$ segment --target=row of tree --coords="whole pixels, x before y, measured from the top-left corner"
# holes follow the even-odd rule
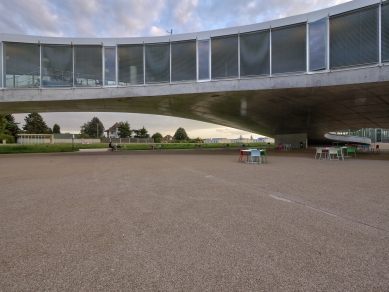
[[[42,116],[38,113],[30,113],[24,118],[25,124],[21,130],[16,122],[14,117],[12,114],[8,115],[0,115],[0,140],[5,139],[9,143],[15,142],[18,134],[22,133],[31,134],[42,134],[61,133],[59,124],[55,124],[52,129],[48,127]],[[98,138],[103,136],[105,129],[101,121],[97,117],[93,117],[92,120],[85,123],[80,128],[80,136],[83,138]],[[144,126],[140,129],[131,129],[127,120],[126,122],[120,122],[118,128],[119,137],[124,138],[130,137],[139,138],[150,138],[150,135]],[[184,128],[179,127],[176,131],[173,137],[175,140],[182,141],[189,141],[194,140],[189,138]],[[158,132],[151,136],[157,144],[165,138]],[[197,138],[196,141],[201,140]]]

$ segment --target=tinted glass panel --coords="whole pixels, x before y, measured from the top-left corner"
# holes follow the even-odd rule
[[[72,48],[71,46],[53,45],[42,45],[42,87],[65,87],[73,85],[73,65]]]
[[[145,45],[146,67],[146,83],[157,83],[170,82],[170,44],[152,44],[150,45]]]
[[[83,45],[83,46],[74,46],[75,54],[75,77],[76,79],[75,86],[79,87],[98,86],[102,85],[102,46]]]
[[[326,55],[327,33],[326,35],[327,29],[327,19],[323,19],[309,24],[309,52],[310,70],[318,70],[326,68]]]
[[[274,29],[272,32],[272,73],[275,74],[279,73],[302,72],[306,71],[306,24],[304,24]]]
[[[243,76],[270,75],[270,31],[264,31],[262,32],[257,32],[248,34],[244,34],[240,35],[240,75]]]
[[[220,37],[211,39],[211,53],[212,55],[211,60],[212,64],[211,68],[212,72],[212,79],[230,78],[234,78],[238,77],[238,35],[232,35],[234,36]]]
[[[179,81],[196,80],[196,41],[187,41],[183,42],[177,42],[171,44],[171,55],[172,59],[171,66],[172,64],[171,81]]]
[[[199,77],[198,75],[199,80],[210,79],[209,72],[209,45],[210,41],[208,40],[198,41],[198,71]]]
[[[330,54],[331,68],[336,68],[348,66],[368,64],[378,62],[378,9],[376,6],[371,8],[360,10],[330,18],[330,46],[331,52]]]
[[[25,88],[40,87],[40,70],[39,66],[40,54],[39,46],[36,44],[12,43],[4,43],[4,58],[5,86],[11,88]]]
[[[112,85],[116,85],[116,48],[105,48],[105,85],[109,86]]]
[[[143,66],[143,45],[131,45],[129,46],[118,46],[119,80],[119,85],[129,85],[142,84],[144,83]]]
[[[381,14],[382,22],[382,61],[384,61],[388,62],[389,60],[389,3],[382,6]]]

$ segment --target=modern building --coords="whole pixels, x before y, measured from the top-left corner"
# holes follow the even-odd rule
[[[129,112],[173,116],[203,121],[254,132],[297,147],[302,142],[323,143],[328,132],[352,128],[389,128],[389,1],[373,0],[355,0],[340,5],[309,13],[256,24],[209,31],[156,37],[112,38],[63,38],[1,34],[0,83],[0,113],[51,112],[77,111],[82,112]]]

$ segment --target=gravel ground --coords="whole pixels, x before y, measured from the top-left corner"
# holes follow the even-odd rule
[[[389,291],[389,153],[373,154],[357,154],[357,158],[349,158],[344,161],[313,160],[314,149],[285,152],[270,150],[268,154],[268,164],[252,165],[238,162],[238,149],[199,150],[187,150],[7,155],[0,155],[0,291]]]

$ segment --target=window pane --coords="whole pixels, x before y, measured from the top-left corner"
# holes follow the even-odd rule
[[[331,52],[330,56],[331,60],[331,68],[336,68],[357,65],[369,64],[378,62],[378,8],[376,6],[371,8],[355,11],[351,13],[344,14],[330,18],[330,44]]]
[[[129,85],[142,84],[144,83],[143,66],[143,45],[131,45],[127,46],[118,46],[119,78],[119,85]]]
[[[272,32],[272,74],[282,73],[301,72],[306,71],[306,23],[288,27],[274,29]]]
[[[198,75],[199,80],[208,79],[210,79],[209,72],[209,40],[198,41],[198,71],[199,77]]]
[[[53,45],[42,45],[42,87],[65,87],[73,85],[73,69],[72,48],[71,46]]]
[[[83,45],[81,46],[75,46],[75,77],[76,79],[75,86],[79,87],[98,86],[102,85],[102,46]]]
[[[105,48],[105,85],[116,85],[116,48]]]
[[[381,12],[382,24],[382,61],[388,62],[389,60],[389,3],[388,3],[384,5],[383,4]]]
[[[145,45],[146,67],[146,83],[157,83],[170,82],[170,44],[152,44],[150,45]]]
[[[232,36],[220,37],[211,39],[211,52],[212,56],[211,60],[212,64],[211,68],[212,72],[212,79],[230,78],[234,78],[238,77],[238,38],[237,34]]]
[[[31,88],[40,86],[40,73],[39,62],[40,58],[39,45],[35,44],[13,43],[4,43],[4,63],[4,69],[6,77],[5,85],[9,88]]]
[[[247,76],[270,75],[270,31],[264,31],[262,32],[258,32],[240,35],[240,64],[241,68],[240,75],[243,76]]]
[[[181,81],[196,80],[196,41],[186,41],[184,42],[176,42],[171,44],[172,70],[171,77],[172,81]]]
[[[310,70],[318,70],[326,68],[326,50],[327,36],[326,32],[327,32],[326,26],[327,19],[323,19],[309,24],[309,49],[310,57],[309,55],[310,65]]]

